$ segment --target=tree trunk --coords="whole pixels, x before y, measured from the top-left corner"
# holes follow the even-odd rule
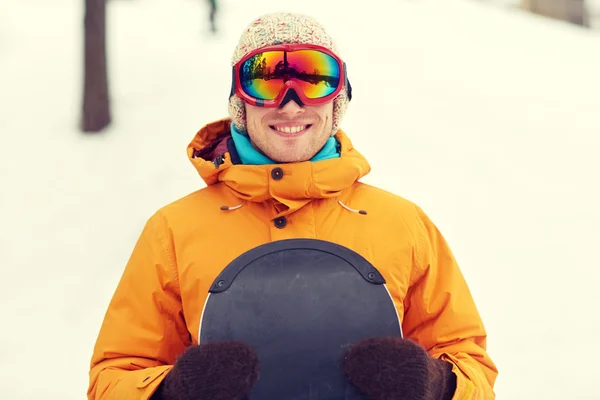
[[[586,27],[590,26],[589,21],[589,17],[586,9],[584,0],[521,0],[521,7],[526,10],[548,17],[566,21]]]
[[[106,0],[85,0],[85,12],[84,29],[85,33],[84,50],[84,82],[82,128],[83,132],[98,132],[105,128],[111,121],[109,101],[106,52],[106,31],[105,26]]]

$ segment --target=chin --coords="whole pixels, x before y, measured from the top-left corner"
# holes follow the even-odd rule
[[[281,163],[290,163],[308,161],[313,156],[308,156],[301,154],[290,154],[289,152],[282,155],[278,155],[270,156],[270,158],[276,162]]]
[[[273,158],[274,161],[278,163],[293,163],[298,162],[307,161],[307,159],[303,159],[302,157],[276,157],[278,158]]]

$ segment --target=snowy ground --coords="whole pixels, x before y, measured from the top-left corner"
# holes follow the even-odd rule
[[[600,33],[478,1],[373,0],[369,9],[361,2],[309,0],[297,1],[223,1],[219,36],[209,36],[205,4],[198,0],[111,0],[108,9],[110,78],[114,123],[104,134],[84,136],[77,131],[81,94],[82,0],[4,0],[0,20],[0,244],[2,258],[0,391],[6,399],[85,399],[89,358],[106,306],[144,222],[157,208],[204,185],[184,155],[186,145],[201,125],[226,115],[226,100],[230,85],[229,60],[239,34],[249,21],[263,12],[285,9],[316,14],[337,38],[356,94],[343,125],[357,147],[370,159],[374,170],[366,180],[420,203],[444,232],[463,268],[489,331],[489,349],[500,370],[496,388],[499,399],[599,399],[596,387],[600,329],[600,277],[597,245],[600,238],[599,149]],[[387,146],[374,147],[372,140],[386,137]]]

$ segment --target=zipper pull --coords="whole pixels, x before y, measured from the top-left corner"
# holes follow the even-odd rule
[[[225,160],[224,155],[219,155],[212,161],[215,166],[216,170],[217,169],[223,164]]]

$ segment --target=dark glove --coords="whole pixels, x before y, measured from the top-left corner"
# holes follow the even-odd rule
[[[240,400],[248,396],[254,384],[257,380],[259,367],[258,357],[254,350],[244,343],[232,341],[225,341],[221,342],[209,343],[190,347],[183,353],[169,372],[151,399],[160,400]]]
[[[344,368],[349,381],[372,400],[451,400],[456,390],[456,376],[452,371],[452,364],[443,360],[434,359],[419,345],[407,339],[397,338],[376,338],[361,341],[350,348],[346,356]]]

